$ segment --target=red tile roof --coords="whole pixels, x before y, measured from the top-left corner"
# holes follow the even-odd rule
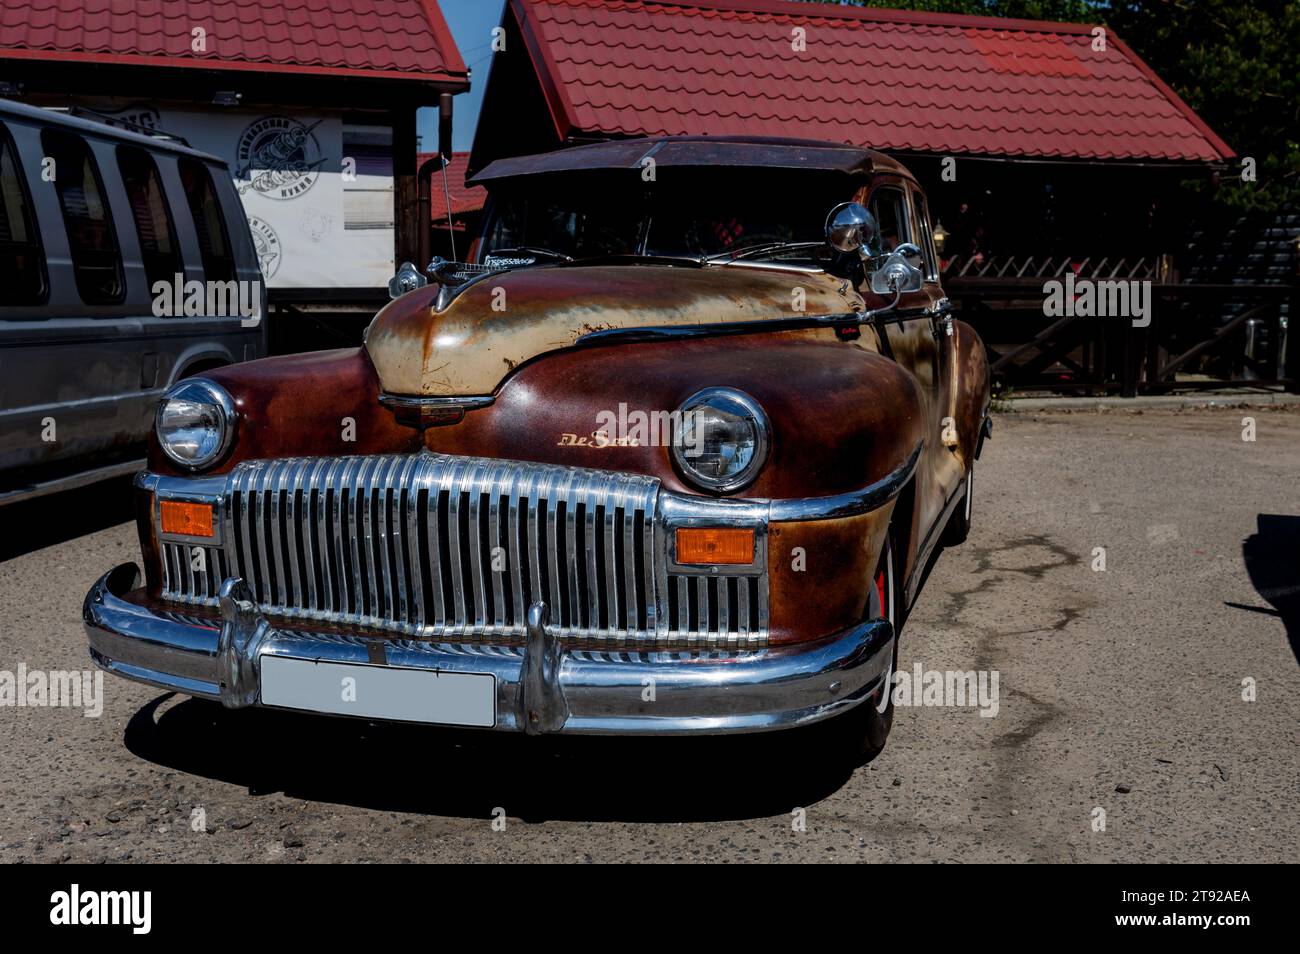
[[[1232,156],[1232,150],[1114,34],[1107,31],[1104,51],[1094,51],[1090,26],[762,0],[510,0],[542,80],[559,136],[690,134],[774,135],[844,141],[885,151],[1053,158],[1155,161],[1217,161]],[[804,31],[806,51],[792,49],[796,27]]]
[[[486,189],[482,186],[470,186],[465,183],[469,152],[453,152],[447,168],[446,181],[447,190],[450,194],[452,216],[482,210],[486,199]],[[432,221],[446,221],[447,215],[442,172],[436,169],[432,176],[430,203]],[[417,169],[427,160],[435,157],[437,153],[417,153]]]
[[[25,0],[0,6],[0,58],[74,62],[179,66],[211,69],[418,80],[468,86],[466,69],[435,0]],[[205,30],[206,51],[196,52],[192,47],[196,27]]]

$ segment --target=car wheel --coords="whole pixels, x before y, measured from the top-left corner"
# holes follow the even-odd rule
[[[884,747],[893,723],[892,676],[898,659],[898,642],[896,637],[893,654],[884,685],[875,697],[870,697],[846,713],[839,715],[816,727],[824,733],[824,744],[831,758],[847,758],[851,767],[855,768],[875,758]],[[875,575],[869,600],[869,619],[886,618],[897,631],[899,617],[897,596],[899,585],[896,576],[892,540],[887,537]]]
[[[968,537],[971,524],[973,501],[973,464],[967,471],[965,482],[964,498],[961,506],[950,518],[945,530],[943,543],[948,546],[954,546],[963,543]]]

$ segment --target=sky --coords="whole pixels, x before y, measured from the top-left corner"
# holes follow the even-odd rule
[[[462,58],[471,71],[471,91],[454,97],[453,112],[453,151],[468,151],[471,147],[491,60],[491,30],[500,24],[505,0],[439,0],[439,6],[449,26]],[[417,115],[417,133],[421,136],[420,151],[432,152],[437,149],[438,114],[436,108],[420,109]]]

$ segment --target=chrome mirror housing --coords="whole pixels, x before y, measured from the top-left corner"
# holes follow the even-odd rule
[[[918,269],[922,268],[924,263],[924,259],[922,251],[920,247],[913,243],[902,243],[894,249],[894,253],[902,255],[909,264]]]
[[[878,268],[871,272],[870,283],[873,292],[882,295],[895,295],[918,291],[923,287],[923,274],[922,269],[911,263],[911,259],[923,261],[920,248],[911,243],[902,243],[895,250],[880,258]]]
[[[413,263],[407,261],[402,264],[388,283],[388,290],[390,297],[394,299],[428,284],[428,280],[416,267]]]
[[[828,215],[825,226],[826,239],[833,249],[843,252],[869,250],[877,234],[876,222],[868,209],[859,203],[847,202],[834,207]]]

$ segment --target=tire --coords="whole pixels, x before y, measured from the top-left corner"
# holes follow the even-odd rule
[[[855,768],[872,760],[883,750],[893,722],[892,675],[897,664],[898,652],[897,630],[899,616],[898,585],[893,558],[892,538],[887,535],[869,598],[869,619],[887,618],[896,629],[893,654],[885,685],[877,696],[868,698],[846,713],[834,717],[816,728],[823,733],[821,745],[831,759],[847,759],[850,768]]]
[[[956,546],[966,541],[970,531],[973,505],[973,462],[966,475],[964,497],[961,507],[952,514],[944,531],[943,544],[947,546]]]

